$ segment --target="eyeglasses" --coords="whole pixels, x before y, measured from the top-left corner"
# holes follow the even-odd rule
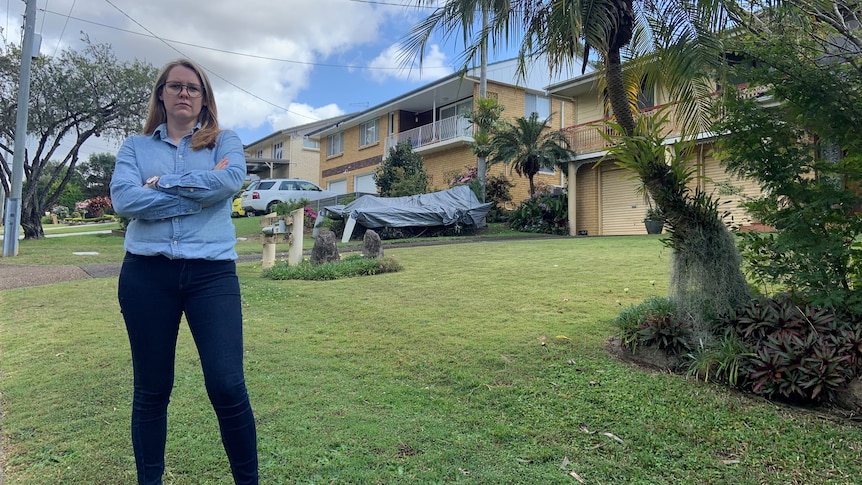
[[[203,88],[201,86],[190,84],[184,84],[176,82],[170,82],[163,85],[166,93],[173,95],[179,95],[182,91],[184,87],[189,97],[193,98],[197,98],[202,96],[203,92]]]

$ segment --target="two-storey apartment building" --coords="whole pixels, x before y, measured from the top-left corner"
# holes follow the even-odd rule
[[[476,157],[471,148],[473,125],[462,116],[474,110],[479,93],[478,69],[464,73],[456,73],[359,113],[310,135],[320,141],[320,183],[328,189],[343,192],[377,192],[373,176],[391,148],[400,142],[409,142],[415,151],[423,156],[424,164],[434,190],[448,189],[450,175],[455,172],[465,172],[467,166],[476,166]],[[552,127],[558,129],[575,124],[571,100],[548,95],[543,88],[555,80],[538,69],[524,79],[517,74],[515,60],[490,64],[487,69],[487,96],[496,98],[504,108],[503,119],[510,120],[537,112],[542,119],[550,116]],[[515,185],[511,193],[517,202],[529,196],[528,182],[509,167],[501,164],[490,167],[489,175],[505,174]],[[557,168],[540,173],[535,180],[551,185],[564,185],[564,174]]]
[[[248,174],[253,174],[263,178],[300,178],[319,184],[320,174],[320,158],[319,141],[308,137],[308,134],[335,123],[349,116],[346,115],[305,124],[278,131],[244,146]]]
[[[548,86],[549,95],[571,100],[573,104],[573,123],[565,129],[576,155],[566,168],[566,181],[569,198],[569,223],[571,235],[630,235],[647,233],[643,221],[649,203],[638,189],[640,182],[632,173],[615,165],[612,160],[604,159],[606,142],[600,135],[601,122],[607,118],[596,74],[591,73]],[[753,223],[739,204],[742,199],[760,194],[760,187],[753,181],[730,176],[722,167],[715,146],[716,135],[712,133],[699,133],[697,139],[695,166],[697,176],[694,182],[698,188],[721,198],[721,211],[729,211],[726,221],[744,229]],[[654,88],[645,90],[639,101],[639,108],[644,112],[675,102],[664,89]],[[667,142],[672,143],[679,139],[680,130],[673,119]],[[731,194],[726,191],[731,187],[738,192]]]

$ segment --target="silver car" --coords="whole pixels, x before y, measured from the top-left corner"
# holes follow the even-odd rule
[[[276,204],[304,199],[311,201],[339,195],[335,192],[322,189],[310,181],[299,179],[264,179],[250,185],[241,195],[242,202],[241,204],[244,211],[256,214],[265,214],[273,212]]]

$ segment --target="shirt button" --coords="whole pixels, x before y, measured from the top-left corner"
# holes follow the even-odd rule
[[[176,240],[174,240],[171,242],[175,245],[179,244],[178,243],[178,241]]]

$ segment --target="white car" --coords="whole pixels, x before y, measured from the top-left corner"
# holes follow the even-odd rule
[[[280,203],[306,199],[311,201],[339,195],[335,192],[322,189],[310,181],[299,179],[264,179],[253,183],[241,194],[242,204],[242,209],[249,213],[260,214],[266,214],[274,211],[274,206]]]

